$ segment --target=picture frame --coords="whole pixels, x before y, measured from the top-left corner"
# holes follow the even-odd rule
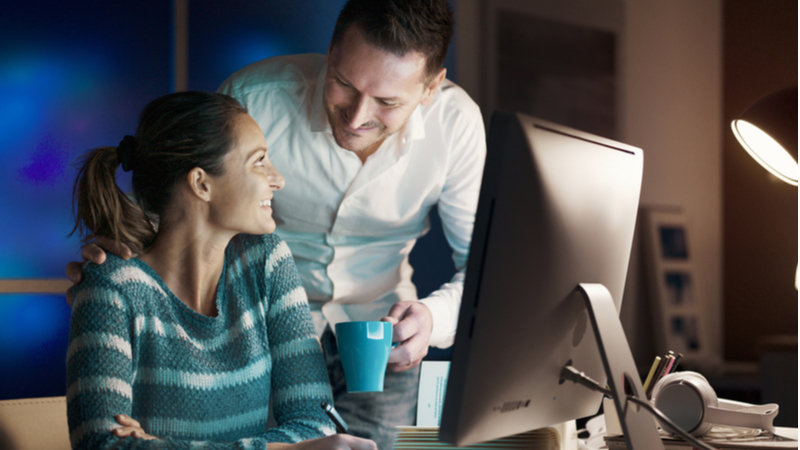
[[[651,207],[642,209],[643,221],[643,253],[644,276],[652,317],[656,354],[663,355],[670,351],[682,354],[684,363],[702,365],[709,354],[711,345],[707,324],[704,319],[707,315],[706,304],[702,289],[703,285],[695,268],[695,250],[692,244],[692,230],[686,213],[681,208],[660,208]]]

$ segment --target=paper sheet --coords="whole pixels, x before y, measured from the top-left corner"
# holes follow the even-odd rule
[[[417,418],[416,422],[418,427],[439,427],[441,424],[441,418],[446,389],[449,370],[450,362],[446,361],[423,361],[421,365],[420,380],[417,408]]]

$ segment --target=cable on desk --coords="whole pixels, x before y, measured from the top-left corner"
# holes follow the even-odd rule
[[[648,402],[631,395],[626,395],[626,401],[634,403],[643,407],[649,412],[659,418],[662,422],[667,424],[672,431],[694,445],[707,450],[717,450],[716,448],[700,440],[688,433],[678,426],[662,412]],[[603,387],[597,382],[570,365],[565,365],[561,370],[559,383],[563,383],[564,380],[569,380],[582,385],[592,390],[600,392],[610,397],[612,396],[611,391]]]

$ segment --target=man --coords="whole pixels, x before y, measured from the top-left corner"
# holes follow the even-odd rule
[[[219,90],[242,101],[264,132],[272,162],[286,178],[286,187],[275,194],[272,205],[279,235],[288,243],[298,267],[326,355],[335,404],[356,435],[373,439],[380,449],[391,449],[395,425],[413,425],[420,363],[430,345],[447,348],[453,342],[485,154],[485,137],[480,110],[464,91],[445,78],[443,62],[453,30],[452,12],[445,0],[350,0],[340,13],[327,55],[294,55],[267,59],[246,67],[226,80]],[[348,394],[332,331],[335,322],[380,319],[394,323],[394,341],[402,343],[391,352],[384,392]],[[436,203],[458,272],[453,279],[427,298],[418,301],[407,257],[417,239],[429,229],[428,211]],[[99,248],[87,246],[83,253],[86,259],[102,260]],[[67,273],[75,275],[74,264]]]

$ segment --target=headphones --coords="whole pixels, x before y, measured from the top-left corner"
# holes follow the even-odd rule
[[[714,424],[727,426],[762,429],[774,434],[773,420],[779,409],[779,404],[755,405],[717,398],[715,391],[701,374],[689,371],[667,374],[655,384],[652,394],[655,406],[677,425],[696,437],[706,434]],[[659,418],[659,424],[666,430],[670,430]]]

